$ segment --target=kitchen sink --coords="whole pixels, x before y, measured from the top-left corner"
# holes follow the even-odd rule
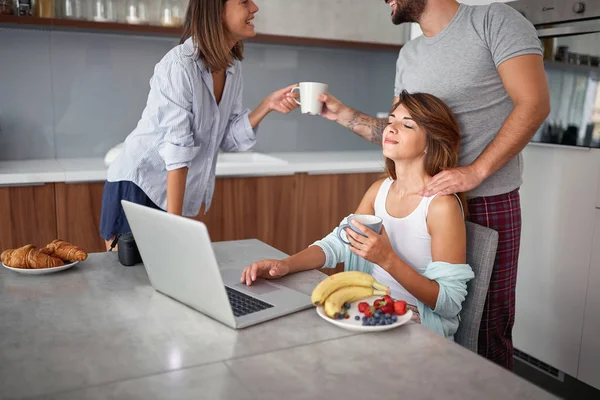
[[[219,165],[223,165],[244,164],[248,165],[249,164],[265,164],[272,165],[283,164],[287,164],[287,161],[268,155],[260,153],[252,152],[238,152],[236,153],[219,153],[218,156],[217,161]]]

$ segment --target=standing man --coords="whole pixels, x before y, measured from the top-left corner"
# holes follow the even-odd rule
[[[541,43],[532,24],[510,6],[500,3],[483,6],[468,6],[453,0],[385,0],[391,7],[392,22],[397,25],[414,22],[419,24],[424,34],[403,46],[397,59],[394,104],[402,90],[431,93],[445,101],[455,113],[461,128],[461,142],[460,167],[444,171],[433,178],[421,191],[422,196],[466,192],[469,199],[469,220],[499,231],[499,243],[479,335],[479,354],[508,369],[513,369],[512,327],[514,323],[516,282],[521,230],[521,215],[518,189],[522,183],[523,158],[520,154],[550,112],[549,92],[543,63]],[[329,94],[320,96],[324,104],[322,116],[337,122],[373,143],[380,144],[387,119],[377,119],[347,107]]]

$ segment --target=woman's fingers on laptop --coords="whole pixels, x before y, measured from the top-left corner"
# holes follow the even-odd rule
[[[243,270],[241,281],[246,283],[249,286],[259,277],[263,275],[265,270],[268,272],[270,268],[268,265],[269,260],[263,260],[254,263]]]
[[[261,260],[245,268],[241,277],[241,282],[245,282],[249,286],[260,277],[267,278],[278,278],[288,273],[287,269],[280,260]]]

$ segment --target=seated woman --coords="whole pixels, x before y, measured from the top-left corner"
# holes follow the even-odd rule
[[[264,260],[254,263],[243,271],[241,280],[250,286],[257,278],[275,279],[291,273],[324,267],[332,268],[342,261],[346,270],[360,270],[371,274],[381,283],[390,287],[392,296],[414,306],[423,325],[448,338],[452,338],[458,327],[461,307],[467,293],[466,284],[474,276],[471,267],[466,264],[466,229],[462,196],[457,195],[421,197],[418,193],[431,178],[443,170],[457,165],[460,139],[459,126],[450,109],[440,99],[428,94],[403,92],[390,113],[389,122],[383,133],[383,154],[386,159],[386,172],[388,177],[372,184],[355,213],[375,215],[383,219],[383,227],[380,235],[358,223],[353,222],[366,236],[362,236],[350,229],[344,229],[350,245],[343,244],[337,236],[337,228],[325,238],[316,242],[304,250],[283,260]]]

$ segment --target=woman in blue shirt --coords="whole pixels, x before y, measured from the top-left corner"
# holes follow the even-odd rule
[[[181,44],[172,49],[155,67],[146,106],[136,128],[126,138],[122,152],[109,167],[103,195],[100,231],[108,250],[116,235],[131,231],[119,201],[123,199],[180,215],[196,216],[203,203],[208,210],[213,194],[218,149],[226,152],[247,151],[255,145],[256,129],[261,120],[272,111],[287,113],[298,107],[290,92],[294,85],[271,93],[252,112],[242,106],[242,78],[243,40],[256,35],[252,21],[258,9],[253,0],[190,0],[187,12]]]

